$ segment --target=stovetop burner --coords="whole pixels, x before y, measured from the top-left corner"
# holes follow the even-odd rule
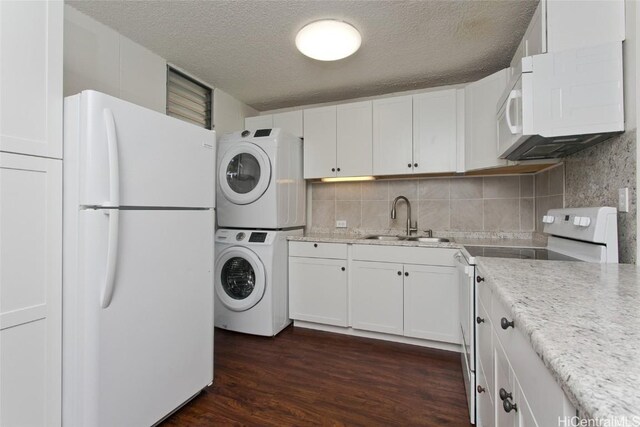
[[[541,260],[570,261],[581,261],[581,260],[549,250],[545,248],[528,248],[506,247],[484,246],[465,246],[465,248],[471,256],[478,256],[504,258],[526,259]]]

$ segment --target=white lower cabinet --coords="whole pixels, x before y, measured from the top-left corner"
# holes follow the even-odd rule
[[[0,426],[55,426],[61,424],[61,349],[62,179],[62,161],[0,152]]]
[[[347,274],[346,270],[347,264],[346,259],[333,259],[302,257],[289,257],[289,296],[290,318],[294,319],[330,325],[347,327]]]
[[[352,276],[351,297],[352,327],[357,329],[402,335],[403,328],[403,265],[399,264],[361,261],[352,261]]]
[[[457,279],[455,268],[450,267],[411,265],[404,265],[404,332],[405,336],[452,343],[460,343],[458,297],[458,288],[455,284]]]
[[[476,422],[477,427],[491,427],[495,425],[495,407],[493,401],[494,397],[492,394],[493,387],[490,385],[494,382],[491,376],[491,382],[488,378],[481,363],[477,363],[476,378],[477,385],[476,390],[477,401],[476,404],[477,409]]]

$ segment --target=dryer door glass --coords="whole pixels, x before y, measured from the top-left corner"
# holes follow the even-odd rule
[[[244,194],[248,193],[254,189],[260,180],[261,168],[257,159],[252,155],[248,153],[243,153],[237,155],[232,158],[227,167],[226,174],[226,179],[229,186],[235,193]]]
[[[222,286],[227,295],[235,300],[243,300],[250,296],[254,290],[256,283],[256,276],[253,268],[249,262],[243,258],[239,257],[233,257],[226,262],[222,269],[221,276]]]

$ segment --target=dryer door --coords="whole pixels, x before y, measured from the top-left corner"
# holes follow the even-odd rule
[[[216,281],[215,286],[217,296],[224,306],[233,311],[245,311],[256,305],[264,295],[266,284],[266,279],[264,267],[258,256],[248,248],[237,246],[225,249],[216,259]]]
[[[249,204],[259,199],[268,188],[271,178],[271,165],[268,155],[260,148],[254,144],[246,142],[241,142],[230,147],[223,155],[219,167],[219,182],[221,190],[227,200],[235,204],[242,205]]]

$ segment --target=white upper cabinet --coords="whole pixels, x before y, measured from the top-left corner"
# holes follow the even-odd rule
[[[337,105],[337,176],[367,176],[372,174],[372,105],[371,101]]]
[[[309,179],[336,176],[336,159],[337,123],[336,106],[304,109],[304,178]]]
[[[273,115],[264,115],[260,116],[249,117],[245,118],[245,129],[247,130],[254,131],[258,129],[270,129],[274,127],[273,122]]]
[[[506,161],[498,158],[498,152],[496,118],[497,104],[506,87],[508,70],[504,69],[476,82],[470,84],[465,87],[465,137],[464,141],[465,149],[465,171],[495,167],[506,165]]]
[[[413,125],[412,121],[413,101],[413,96],[402,96],[373,101],[373,175],[382,175],[409,174],[413,172]]]
[[[304,179],[331,177],[345,177],[371,175],[372,171],[371,101],[308,109],[304,109]]]
[[[413,96],[413,173],[428,173],[451,172],[456,170],[457,162],[457,144],[458,140],[457,127],[457,114],[458,116],[456,89],[446,90],[426,93]]]
[[[303,137],[303,112],[304,111],[300,110],[295,111],[280,113],[273,114],[273,128],[281,128],[298,137]]]
[[[0,151],[54,158],[62,158],[63,61],[62,57],[63,47],[63,3],[57,1],[39,2],[17,1],[0,1],[0,38],[3,42],[0,46]]]
[[[297,110],[295,111],[257,116],[245,118],[245,129],[251,130],[277,128],[281,128],[298,137],[303,137],[303,110]]]

